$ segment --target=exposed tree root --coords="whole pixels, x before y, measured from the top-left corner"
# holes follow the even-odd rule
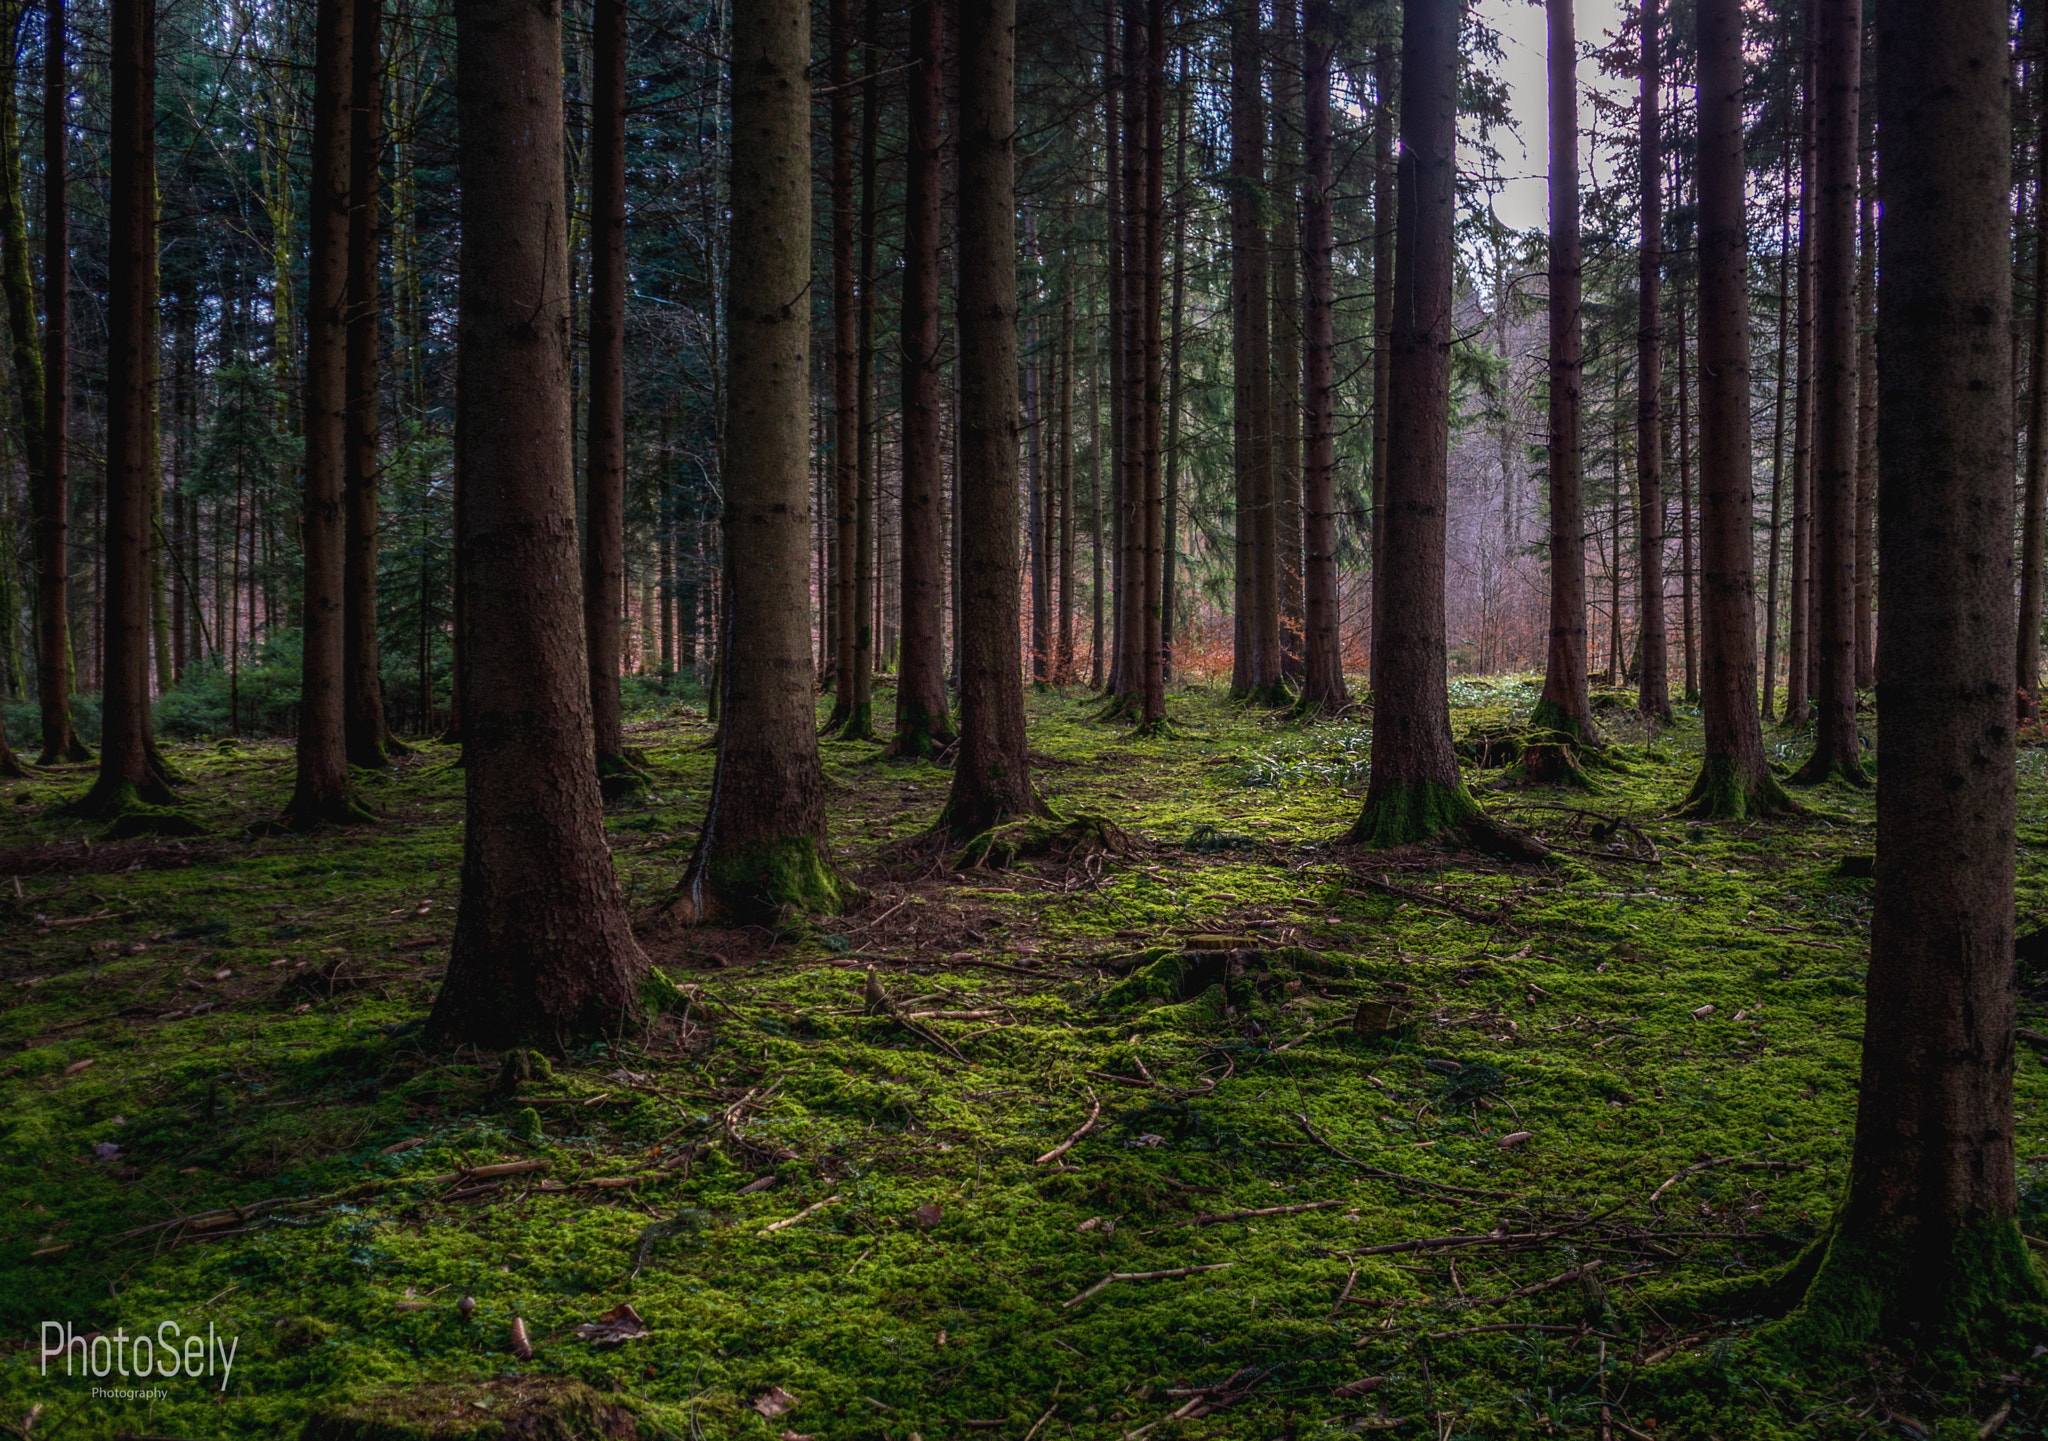
[[[1104,816],[1078,815],[1068,819],[1022,818],[1004,822],[969,839],[952,858],[953,870],[1002,869],[1021,859],[1054,856],[1066,860],[1097,854],[1127,855],[1131,849],[1128,836]]]
[[[1817,749],[1787,781],[1789,785],[1802,787],[1817,786],[1832,780],[1839,780],[1858,789],[1868,789],[1873,782],[1859,760],[1852,759],[1838,764],[1835,758],[1823,750]]]

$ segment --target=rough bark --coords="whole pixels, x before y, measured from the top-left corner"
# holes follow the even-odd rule
[[[1800,91],[1799,230],[1796,284],[1796,376],[1793,460],[1793,511],[1790,563],[1787,689],[1783,725],[1790,730],[1805,726],[1811,718],[1811,704],[1814,492],[1813,487],[1814,381],[1814,272],[1815,116],[1814,46],[1809,22]]]
[[[1685,804],[1689,813],[1702,818],[1741,818],[1790,805],[1769,769],[1758,714],[1754,621],[1753,518],[1747,305],[1747,220],[1744,202],[1741,0],[1701,0],[1698,11],[1700,324],[1702,684],[1705,742],[1702,769]]]
[[[1678,357],[1677,398],[1677,448],[1680,483],[1681,629],[1686,700],[1691,701],[1699,699],[1698,643],[1696,593],[1698,575],[1695,550],[1690,355],[1687,334],[1688,298],[1682,283],[1675,287],[1676,352]]]
[[[1567,737],[1572,744],[1601,745],[1588,694],[1588,644],[1581,390],[1583,366],[1582,293],[1575,32],[1572,0],[1547,0],[1550,150],[1548,483],[1549,625],[1544,685],[1531,717],[1534,724]]]
[[[1834,776],[1857,785],[1867,784],[1856,720],[1855,551],[1857,443],[1856,244],[1862,0],[1815,0],[1819,29],[1816,67],[1815,330],[1814,382],[1815,614],[1809,640],[1818,662],[1819,683],[1813,696],[1816,723],[1814,751],[1795,779],[1813,785]]]
[[[854,684],[854,608],[859,436],[854,196],[853,183],[852,0],[830,0],[830,93],[829,108],[832,228],[833,402],[834,416],[832,458],[834,508],[836,661],[834,666],[835,700],[824,729],[830,734],[843,726],[851,714]]]
[[[583,609],[596,762],[601,779],[611,787],[631,786],[636,769],[625,753],[620,685],[622,624],[626,598],[625,525],[626,481],[624,327],[626,280],[625,120],[627,30],[625,0],[595,0],[592,11],[592,78],[589,144],[591,243],[588,312],[588,374],[583,582]]]
[[[1776,707],[1775,672],[1780,626],[1784,480],[1785,476],[1785,425],[1787,409],[1790,313],[1788,304],[1793,243],[1792,216],[1795,210],[1791,131],[1787,126],[1776,296],[1777,338],[1775,354],[1770,462],[1771,472],[1763,647],[1761,657],[1761,718],[1766,721],[1773,719]],[[1791,81],[1785,86],[1788,111],[1791,103]]]
[[[67,155],[68,81],[64,0],[48,0],[44,61],[44,393],[41,406],[45,450],[42,484],[35,497],[35,548],[37,575],[37,666],[41,738],[40,763],[82,762],[91,756],[76,734],[69,701],[75,682],[69,611],[69,471],[70,287]]]
[[[1302,90],[1299,0],[1274,0],[1271,139],[1274,157],[1272,199],[1274,436],[1279,640],[1283,678],[1298,682],[1304,674],[1303,503],[1303,337],[1300,217]]]
[[[901,531],[902,640],[893,747],[899,756],[924,756],[955,739],[946,689],[943,624],[946,593],[941,506],[944,484],[941,453],[939,300],[941,227],[943,68],[943,6],[940,0],[914,0],[910,14],[911,58],[901,357],[902,418]]]
[[[1444,595],[1455,197],[1459,0],[1404,0],[1401,65],[1400,150],[1389,387],[1389,462],[1380,510],[1381,558],[1374,579],[1375,716],[1368,795],[1350,836],[1369,846],[1388,846],[1418,841],[1466,823],[1478,812],[1460,777],[1450,731],[1447,685]]]
[[[1176,629],[1176,593],[1179,562],[1180,433],[1182,384],[1181,360],[1184,332],[1185,296],[1185,235],[1188,206],[1185,200],[1177,200],[1174,210],[1168,341],[1164,443],[1165,463],[1162,542],[1161,619],[1161,683],[1172,680]],[[1179,123],[1176,132],[1175,195],[1181,196],[1185,184],[1189,97],[1192,87],[1185,84],[1187,69],[1183,60]]]
[[[148,431],[153,414],[149,392],[157,343],[157,319],[147,279],[155,247],[155,15],[152,0],[117,0],[111,9],[111,80],[107,425],[101,673],[102,739],[95,785],[70,808],[81,816],[116,816],[140,802],[165,803],[172,799],[166,775],[152,752],[148,571],[150,491]]]
[[[989,0],[959,8],[956,142],[959,183],[957,207],[960,409],[961,607],[960,738],[950,793],[938,827],[956,837],[976,836],[1009,816],[1050,814],[1031,783],[1026,742],[1019,635],[1017,473],[1018,439],[1014,60],[1016,0]]]
[[[1849,1186],[1802,1307],[1782,1337],[1803,1359],[1830,1345],[1856,1350],[1879,1338],[1926,1350],[1958,1348],[1975,1358],[2016,1344],[2012,1307],[2038,1308],[2045,1296],[2016,1221],[2013,946],[2015,822],[2013,725],[2011,399],[2007,9],[1993,0],[1955,0],[1940,6],[1878,0],[1877,53],[1914,62],[1881,66],[1877,80],[1884,214],[1879,261],[1879,548],[1887,595],[1878,662],[1880,710],[1876,883],[1858,1108]]]
[[[1397,173],[1394,144],[1398,110],[1399,43],[1382,40],[1374,49],[1374,92],[1373,304],[1372,439],[1369,544],[1374,602],[1378,603],[1390,445],[1390,390],[1397,206],[1396,201]],[[1376,695],[1380,686],[1379,659],[1376,639],[1370,654],[1369,689]]]
[[[1063,284],[1061,323],[1060,389],[1058,432],[1058,619],[1055,645],[1054,684],[1064,686],[1074,683],[1074,617],[1075,501],[1074,468],[1075,311],[1071,267]]]
[[[1149,0],[1146,22],[1147,41],[1143,77],[1144,107],[1144,218],[1141,266],[1143,293],[1140,335],[1142,362],[1141,452],[1143,469],[1142,502],[1139,513],[1143,562],[1142,629],[1139,646],[1141,725],[1155,729],[1165,723],[1163,519],[1164,504],[1162,434],[1164,389],[1163,316],[1164,160],[1163,136],[1166,62],[1166,17],[1164,0]]]
[[[1303,596],[1304,600],[1303,685],[1298,704],[1305,711],[1337,710],[1349,703],[1342,667],[1336,553],[1334,296],[1333,255],[1331,92],[1335,18],[1331,0],[1309,0],[1304,13],[1304,181],[1302,193],[1305,315],[1304,336]]]
[[[1877,459],[1876,452],[1877,390],[1875,326],[1876,322],[1875,109],[1872,86],[1875,66],[1871,63],[1867,30],[1861,113],[1859,208],[1857,487],[1857,548],[1855,593],[1858,688],[1868,688],[1875,683],[1875,597]],[[2036,294],[2041,294],[2048,277],[2037,273]],[[2044,263],[2037,248],[2037,267]]]
[[[1144,351],[1149,213],[1145,204],[1149,152],[1145,144],[1147,47],[1144,0],[1123,0],[1121,188],[1122,192],[1122,304],[1118,323],[1121,375],[1117,508],[1119,563],[1116,603],[1116,663],[1113,687],[1125,712],[1142,704],[1145,589],[1145,546],[1143,516],[1146,487],[1145,415],[1146,409],[1146,359]]]
[[[459,545],[470,556],[464,577],[471,617],[464,681],[466,823],[460,897],[448,971],[429,1018],[428,1035],[441,1046],[538,1044],[556,1049],[617,1030],[637,1018],[647,961],[632,935],[607,847],[596,767],[582,621],[576,594],[547,578],[575,574],[577,547],[569,376],[571,301],[567,264],[559,10],[507,0],[459,0],[455,10],[461,228],[457,343],[462,360],[457,423],[466,490]],[[803,10],[789,28],[802,40]],[[753,132],[735,126],[736,147]]]
[[[347,230],[345,501],[344,721],[349,764],[381,769],[399,746],[390,734],[382,692],[378,594],[379,466],[379,173],[382,150],[382,0],[353,0],[353,56],[349,113],[349,206]]]
[[[873,723],[873,677],[875,664],[877,489],[874,359],[875,261],[878,217],[879,46],[879,0],[868,0],[863,16],[862,47],[860,182],[854,372],[855,489],[851,619],[852,659],[848,714],[839,732],[840,740],[865,741],[877,739]]]
[[[347,319],[350,152],[349,110],[354,66],[354,0],[318,0],[308,229],[309,253],[305,310],[306,340],[302,430],[304,435],[302,546],[303,557],[302,660],[294,790],[283,816],[284,824],[300,830],[366,819],[350,795],[344,700],[346,525],[344,517],[347,422]]]
[[[1662,178],[1660,16],[1658,0],[1642,0],[1639,163],[1641,237],[1638,263],[1637,472],[1640,668],[1638,706],[1641,713],[1669,725],[1674,721],[1669,694],[1664,561],[1666,546],[1662,440]]]

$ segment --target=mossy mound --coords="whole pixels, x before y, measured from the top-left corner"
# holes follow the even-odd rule
[[[302,1441],[499,1441],[637,1441],[643,1434],[633,1409],[622,1402],[604,1397],[584,1383],[569,1378],[540,1376],[471,1383],[407,1386],[360,1396],[314,1413],[300,1434]]]
[[[999,825],[968,840],[951,861],[955,870],[1006,868],[1019,860],[1052,857],[1069,861],[1099,854],[1121,855],[1129,852],[1130,840],[1120,828],[1101,815],[1078,815],[1064,821],[1023,818]]]

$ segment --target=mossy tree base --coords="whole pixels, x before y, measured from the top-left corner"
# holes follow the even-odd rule
[[[1283,678],[1249,688],[1233,697],[1250,706],[1279,710],[1289,709],[1295,702],[1295,695]]]
[[[1795,814],[1801,809],[1767,769],[1753,782],[1746,778],[1734,757],[1710,755],[1676,814],[1692,820],[1742,820],[1777,814]]]
[[[295,802],[280,819],[279,824],[286,829],[301,834],[308,834],[328,826],[345,827],[379,824],[379,818],[349,795],[319,803]]]
[[[1577,748],[1567,741],[1544,740],[1523,745],[1517,764],[1503,774],[1498,783],[1504,786],[1521,785],[1561,786],[1596,794],[1601,788],[1586,772],[1581,764]]]
[[[1392,787],[1377,797],[1372,797],[1348,834],[1350,841],[1374,850],[1428,841],[1463,826],[1480,808],[1464,788],[1432,781]]]
[[[166,781],[156,776],[140,785],[127,781],[114,781],[103,776],[84,795],[55,809],[51,816],[58,819],[115,820],[136,809],[170,807],[176,798]]]
[[[906,760],[934,759],[958,741],[949,715],[927,713],[922,715],[907,716],[899,714],[897,730],[887,752],[891,758]]]
[[[619,801],[650,790],[652,785],[652,777],[631,753],[623,751],[600,753],[597,757],[597,769],[602,795],[606,802]]]
[[[1838,780],[1857,789],[1868,789],[1873,781],[1858,759],[1840,761],[1825,751],[1817,750],[1788,780],[1789,785],[1804,787],[1819,786],[1831,780]]]
[[[1061,819],[1026,818],[1010,821],[975,835],[953,856],[953,870],[1002,869],[1021,859],[1055,856],[1066,861],[1097,854],[1124,855],[1131,849],[1128,836],[1105,817],[1090,814]]]
[[[671,904],[687,920],[702,924],[773,924],[793,913],[833,915],[843,908],[850,889],[811,836],[784,836],[715,848],[709,861],[694,865]]]
[[[518,1438],[522,1441],[634,1441],[643,1435],[634,1411],[619,1399],[605,1397],[584,1382],[565,1377],[531,1376],[476,1382],[412,1385],[366,1394],[314,1413],[300,1434],[300,1441],[485,1441],[489,1438]]]
[[[874,727],[872,701],[865,701],[851,706],[847,715],[836,729],[828,725],[824,733],[831,738],[843,742],[874,742],[881,739]]]

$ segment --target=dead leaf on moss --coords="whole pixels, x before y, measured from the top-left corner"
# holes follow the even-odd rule
[[[622,1303],[596,1321],[579,1325],[575,1332],[577,1337],[599,1346],[617,1345],[630,1340],[643,1339],[650,1334],[644,1322],[628,1303]]]
[[[768,1390],[755,1398],[751,1403],[752,1407],[765,1418],[775,1418],[798,1405],[799,1398],[778,1386],[771,1386]]]

